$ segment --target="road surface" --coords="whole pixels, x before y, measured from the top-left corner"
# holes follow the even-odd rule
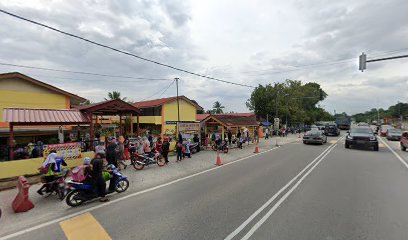
[[[5,239],[77,239],[93,237],[97,239],[264,239],[388,239],[406,239],[408,235],[408,193],[407,189],[408,177],[408,168],[405,162],[408,158],[408,152],[401,152],[398,148],[398,142],[382,141],[378,152],[361,149],[344,149],[344,137],[330,137],[326,145],[305,145],[299,142],[289,144],[215,168],[161,185],[155,188],[121,197],[113,197],[111,202],[94,206],[88,211],[72,212],[66,217],[27,227],[27,232],[21,231],[0,238]]]

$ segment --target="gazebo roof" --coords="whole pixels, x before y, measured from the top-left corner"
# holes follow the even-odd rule
[[[90,114],[112,115],[122,114],[125,113],[132,113],[137,114],[141,111],[138,108],[122,100],[118,99],[113,99],[115,100],[109,100],[82,106],[76,106],[75,108],[81,111],[82,112]]]

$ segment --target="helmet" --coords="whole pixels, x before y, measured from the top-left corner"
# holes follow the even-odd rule
[[[84,165],[89,165],[91,161],[92,160],[88,157],[85,157],[84,160]]]
[[[107,165],[107,169],[110,170],[114,171],[118,169],[112,164],[108,164],[110,165]]]

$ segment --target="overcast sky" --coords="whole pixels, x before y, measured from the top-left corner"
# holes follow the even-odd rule
[[[359,72],[357,64],[358,55],[363,51],[367,53],[368,58],[408,54],[408,0],[390,0],[384,1],[362,0],[331,1],[319,0],[255,0],[251,1],[237,0],[215,0],[195,1],[163,0],[149,1],[123,0],[111,1],[95,0],[91,1],[1,0],[0,5],[2,9],[141,56],[191,71],[234,82],[253,85],[280,82],[288,78],[320,83],[329,96],[321,105],[330,111],[354,113],[378,107],[385,108],[399,101],[408,102],[408,58],[376,63],[369,63],[364,73]],[[41,67],[137,77],[169,79],[160,81],[92,76],[19,68],[0,65],[0,72],[18,71],[94,101],[103,100],[108,91],[117,90],[130,100],[137,101],[175,95],[176,91],[174,84],[164,91],[175,76],[180,78],[180,93],[195,100],[206,109],[211,108],[213,102],[218,100],[230,111],[246,112],[245,103],[251,92],[250,88],[230,85],[196,77],[149,63],[68,37],[0,13],[0,62]],[[405,50],[394,53],[388,52],[405,48]]]

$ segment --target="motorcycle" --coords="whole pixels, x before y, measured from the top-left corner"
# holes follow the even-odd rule
[[[228,140],[226,140],[218,147],[215,143],[212,145],[212,149],[215,151],[219,150],[225,153],[228,153],[229,148],[228,147]]]
[[[156,164],[160,167],[165,165],[165,161],[162,156],[158,151],[153,149],[150,153],[144,154],[139,154],[135,152],[132,152],[131,157],[131,163],[136,170],[141,170],[146,166],[153,164]]]
[[[70,189],[66,197],[66,202],[68,206],[74,207],[78,206],[82,204],[87,201],[91,200],[98,197],[98,195],[94,188],[95,188],[93,184],[89,183],[81,182],[76,182],[72,180],[68,182],[69,189]],[[129,186],[129,182],[126,176],[119,172],[117,168],[112,165],[108,165],[108,170],[111,170],[110,175],[110,181],[115,181],[115,188],[114,192],[121,193],[127,190]],[[107,192],[107,194],[114,193],[112,192]]]
[[[41,178],[41,182],[44,183],[42,187],[37,191],[40,195],[44,195],[45,193],[45,197],[49,197],[51,195],[55,193],[61,201],[62,200],[64,199],[66,193],[66,189],[67,189],[65,180],[68,174],[68,169],[62,169],[60,173],[59,174],[55,176],[54,180],[47,182],[47,181],[44,176]]]

